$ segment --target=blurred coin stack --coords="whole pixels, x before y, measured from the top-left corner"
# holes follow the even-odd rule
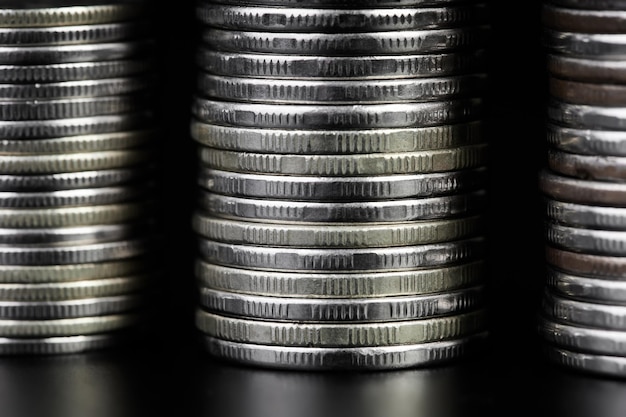
[[[313,369],[388,369],[430,365],[457,359],[482,347],[487,337],[484,297],[485,273],[484,209],[486,202],[487,151],[482,120],[488,26],[486,5],[471,1],[422,0],[358,1],[312,0],[200,1],[197,8],[201,39],[197,53],[197,93],[192,103],[191,135],[198,145],[200,195],[192,221],[199,248],[195,273],[200,295],[195,322],[207,350],[216,357],[248,364],[280,368]]]
[[[543,4],[542,18],[549,90],[547,116],[547,166],[540,172],[540,189],[545,199],[547,281],[542,298],[540,333],[547,342],[547,356],[556,362],[576,369],[624,377],[626,373],[626,2],[597,0],[552,0]]]
[[[150,173],[153,168],[152,147],[155,136],[150,100],[152,77],[150,67],[151,40],[149,23],[141,3],[81,1],[36,1],[4,0],[0,6],[0,354],[50,354],[79,352],[111,346],[127,330],[141,322],[150,287],[150,249],[154,244],[153,199]]]

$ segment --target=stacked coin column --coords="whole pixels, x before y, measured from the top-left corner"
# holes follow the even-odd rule
[[[540,188],[545,198],[547,282],[542,299],[540,333],[547,342],[547,356],[556,362],[581,370],[626,377],[626,155],[626,2],[557,0],[544,3],[542,19],[547,60],[549,95],[547,133],[547,166],[540,172]]]
[[[483,208],[485,203],[486,149],[481,118],[485,83],[486,6],[472,2],[420,1],[347,3],[330,1],[300,2],[295,9],[290,1],[256,1],[243,6],[236,2],[199,2],[197,12],[202,34],[197,56],[198,84],[192,107],[191,135],[198,144],[200,197],[192,221],[199,245],[196,273],[200,299],[195,322],[207,350],[216,357],[261,366],[304,369],[386,369],[435,364],[459,358],[485,342]]]
[[[152,79],[150,59],[152,43],[144,9],[139,2],[88,3],[78,7],[72,2],[37,2],[37,8],[28,7],[31,2],[3,1],[0,10],[0,354],[47,354],[79,352],[113,346],[128,329],[141,322],[151,282],[150,249],[153,245],[152,188],[150,177],[155,132],[149,103]]]

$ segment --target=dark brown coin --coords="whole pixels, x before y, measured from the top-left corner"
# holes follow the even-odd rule
[[[626,11],[616,10],[606,10],[604,8],[593,10],[558,6],[551,4],[544,4],[542,10],[541,16],[543,25],[553,29],[570,32],[591,33],[624,33],[626,25]]]
[[[587,204],[592,204],[623,207],[626,206],[626,183],[622,182],[601,181],[584,179],[566,176],[545,168],[539,174],[539,190],[551,198],[562,201]]]
[[[587,105],[610,106],[622,106],[626,105],[626,85],[615,84],[595,83],[562,79],[551,76],[548,79],[549,93],[562,101],[570,103]]]
[[[626,257],[617,256],[595,255],[570,251],[547,245],[545,249],[545,259],[548,264],[560,270],[577,275],[590,277],[620,280],[626,280]]]
[[[592,82],[612,84],[617,84],[626,83],[626,61],[594,58],[574,57],[566,56],[559,54],[546,54],[547,71],[551,74],[559,78],[576,80],[580,82]]]

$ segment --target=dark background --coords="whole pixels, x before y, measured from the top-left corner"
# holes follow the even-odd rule
[[[443,367],[386,372],[325,373],[264,370],[223,363],[205,355],[198,342],[192,319],[196,298],[192,267],[196,252],[190,220],[195,201],[196,145],[189,136],[190,106],[195,84],[194,54],[197,36],[193,2],[153,2],[157,29],[157,67],[160,79],[157,114],[162,131],[160,168],[163,240],[160,261],[164,272],[151,326],[137,334],[139,340],[115,351],[47,358],[0,358],[0,415],[10,417],[45,417],[208,416],[361,416],[365,417],[506,415],[516,411],[535,416],[625,416],[624,383],[610,378],[598,378],[545,363],[535,329],[535,319],[543,282],[543,243],[536,177],[545,160],[543,129],[546,89],[543,52],[540,41],[540,3],[536,1],[490,1],[493,34],[490,47],[490,87],[486,95],[490,150],[489,265],[490,346],[483,355]]]

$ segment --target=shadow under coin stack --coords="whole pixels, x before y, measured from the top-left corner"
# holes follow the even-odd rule
[[[138,3],[4,0],[0,6],[0,354],[55,354],[80,352],[112,346],[124,330],[141,323],[150,283],[149,268],[154,232],[150,175],[155,135],[149,101],[151,79],[149,58],[152,46],[145,11]]]
[[[540,322],[540,333],[545,340],[548,358],[566,366],[585,371],[626,377],[626,2],[556,0],[543,4],[544,43],[546,50],[550,100],[548,105],[547,136],[548,145],[547,166],[540,172],[540,189],[545,197],[547,279]]]
[[[482,122],[487,30],[486,5],[468,1],[321,1],[257,0],[243,5],[239,1],[201,2],[196,6],[202,33],[197,55],[198,84],[192,107],[191,135],[198,144],[200,197],[192,221],[200,246],[195,270],[199,293],[196,323],[207,351],[220,358],[251,365],[296,369],[388,369],[432,365],[457,359],[483,346],[487,336],[484,306],[485,246],[482,209],[486,201],[486,150]]]

